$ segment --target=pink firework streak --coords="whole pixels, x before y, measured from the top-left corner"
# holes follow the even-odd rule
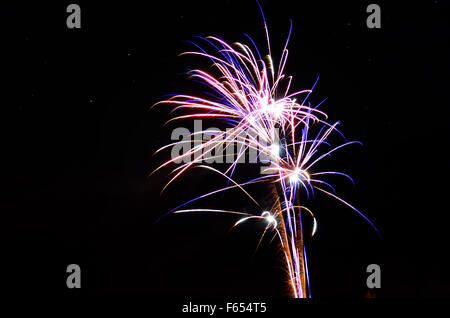
[[[321,192],[352,209],[365,219],[379,233],[374,224],[357,209],[336,195],[335,188],[325,180],[328,175],[340,175],[354,182],[347,174],[336,171],[319,171],[316,165],[339,149],[352,144],[361,144],[356,141],[347,141],[337,146],[332,146],[326,141],[328,136],[333,133],[341,134],[337,129],[338,122],[331,124],[327,122],[327,115],[316,106],[312,107],[307,100],[317,81],[311,89],[294,92],[290,92],[292,77],[284,74],[288,53],[287,47],[292,29],[292,22],[287,40],[277,65],[272,61],[267,25],[264,18],[264,23],[269,54],[263,58],[253,41],[248,36],[251,46],[241,43],[229,44],[217,36],[199,38],[212,53],[208,53],[208,49],[196,44],[197,51],[182,53],[200,56],[211,61],[211,72],[193,68],[189,73],[190,77],[198,80],[206,85],[213,92],[214,98],[205,98],[188,95],[177,95],[156,104],[174,105],[173,112],[180,114],[169,121],[188,119],[219,119],[232,126],[227,132],[209,130],[191,133],[191,137],[197,134],[209,134],[211,138],[204,140],[187,151],[161,165],[157,170],[189,158],[172,170],[173,176],[162,190],[181,176],[189,169],[200,168],[215,172],[227,181],[227,186],[201,195],[173,209],[168,213],[227,213],[241,217],[234,226],[253,219],[264,219],[267,225],[261,238],[267,233],[272,232],[279,240],[288,274],[293,296],[297,298],[311,297],[307,264],[302,225],[302,212],[311,215],[314,223],[311,237],[316,232],[317,224],[312,211],[299,203],[299,190],[304,191],[308,199],[317,191]],[[180,209],[191,202],[238,187],[257,206],[255,213],[214,209]],[[232,178],[236,165],[247,151],[256,151],[259,155],[269,159],[270,164],[261,176],[239,183]],[[239,151],[233,162],[229,163],[223,171],[203,163],[206,156],[211,154],[211,149],[225,148],[236,143]],[[273,204],[270,210],[266,211],[262,209],[256,198],[249,193],[246,187],[256,183],[267,183],[268,188],[273,195]],[[180,141],[162,147],[159,151],[187,141]],[[311,133],[313,126],[318,127],[318,133]]]

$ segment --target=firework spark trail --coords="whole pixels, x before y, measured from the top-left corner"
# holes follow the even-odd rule
[[[355,141],[347,141],[333,148],[326,140],[333,131],[343,136],[337,128],[339,121],[333,124],[327,123],[327,114],[308,104],[308,99],[317,82],[309,89],[290,93],[292,78],[285,75],[284,71],[288,55],[287,47],[292,29],[292,25],[277,68],[275,68],[271,55],[269,35],[263,14],[269,54],[263,59],[252,39],[247,34],[257,54],[247,45],[240,43],[229,44],[217,36],[199,37],[215,53],[208,53],[208,49],[196,44],[198,51],[182,53],[210,59],[212,68],[211,73],[200,69],[189,70],[189,75],[206,85],[215,95],[211,99],[184,94],[175,96],[157,103],[174,105],[173,112],[183,112],[168,121],[188,119],[219,119],[232,125],[226,132],[209,130],[191,133],[190,138],[209,133],[209,139],[203,141],[189,150],[162,164],[157,170],[181,161],[186,162],[173,169],[174,176],[169,180],[164,189],[188,170],[197,167],[207,169],[216,173],[227,181],[226,187],[211,191],[189,201],[169,211],[175,213],[197,212],[216,213],[225,213],[243,216],[234,226],[253,219],[266,220],[267,224],[258,246],[266,233],[274,231],[284,255],[294,297],[310,297],[309,279],[303,235],[302,212],[313,216],[313,236],[317,227],[316,220],[311,210],[299,204],[300,192],[305,192],[307,200],[316,190],[333,198],[356,211],[378,231],[371,221],[354,207],[339,197],[332,185],[320,178],[329,175],[343,176],[353,181],[346,173],[335,171],[318,171],[316,165],[336,151],[351,144],[359,144]],[[234,188],[242,190],[260,210],[253,214],[235,211],[212,209],[179,209],[189,203]],[[233,178],[236,166],[247,150],[257,151],[258,156],[264,155],[271,164],[264,171],[264,176],[238,183]],[[240,150],[238,155],[224,171],[202,164],[212,149],[225,148],[236,144]],[[259,182],[265,182],[274,186],[273,197],[274,204],[269,211],[262,210],[257,200],[244,187]],[[175,145],[181,145],[187,141],[180,141],[164,146],[159,150],[163,150]],[[319,133],[313,134],[311,130],[314,125],[320,125]],[[303,95],[302,103],[296,100]],[[323,152],[325,145],[327,150]]]

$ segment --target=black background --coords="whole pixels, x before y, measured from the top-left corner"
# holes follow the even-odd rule
[[[169,117],[166,108],[148,109],[169,93],[194,92],[198,88],[183,73],[198,60],[176,56],[192,46],[185,42],[194,36],[216,34],[231,42],[245,40],[245,31],[263,48],[265,44],[261,15],[255,1],[135,1],[81,1],[82,29],[66,28],[66,6],[71,2],[17,1],[13,4],[1,3],[1,74],[3,78],[1,102],[2,140],[2,192],[0,220],[2,243],[2,289],[9,292],[51,294],[186,296],[289,296],[289,289],[276,246],[265,241],[257,253],[253,253],[264,225],[256,223],[229,230],[236,219],[229,216],[195,215],[172,215],[155,224],[157,218],[179,204],[222,183],[208,173],[193,171],[160,196],[163,184],[168,181],[167,170],[148,178],[148,174],[168,157],[168,153],[153,156],[154,151],[169,141],[172,126],[162,126]],[[328,98],[322,107],[333,121],[341,120],[341,129],[348,138],[362,141],[364,147],[351,147],[335,154],[328,167],[350,173],[356,181],[356,188],[336,178],[337,193],[362,210],[379,228],[384,239],[380,241],[371,228],[351,210],[321,196],[309,203],[319,217],[318,234],[307,243],[312,297],[367,297],[366,266],[376,262],[382,269],[382,288],[371,294],[381,298],[449,296],[447,179],[449,42],[448,1],[378,2],[382,11],[382,29],[366,28],[366,1],[262,1],[276,58],[284,44],[291,18],[294,24],[286,73],[294,75],[294,89],[310,88],[319,74],[320,79],[312,98],[315,102]],[[253,207],[242,195],[232,192],[198,204],[204,207],[249,210]],[[66,286],[66,267],[73,262],[82,268],[82,289],[69,291]],[[192,129],[190,121],[181,125]]]

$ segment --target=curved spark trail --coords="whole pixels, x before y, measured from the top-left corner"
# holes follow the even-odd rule
[[[210,72],[200,69],[192,69],[188,74],[208,87],[213,94],[212,98],[181,94],[156,103],[172,105],[175,116],[169,121],[188,119],[219,119],[231,126],[226,132],[212,130],[191,133],[191,138],[198,134],[209,134],[210,138],[199,143],[187,151],[167,161],[155,170],[180,162],[173,170],[173,175],[164,188],[183,175],[187,170],[195,167],[207,169],[216,173],[227,182],[227,186],[201,195],[172,210],[172,213],[200,212],[209,213],[226,213],[242,217],[233,226],[255,219],[265,220],[266,224],[263,236],[267,233],[273,233],[278,239],[283,252],[292,291],[293,297],[311,297],[303,234],[302,215],[311,215],[314,221],[312,235],[316,232],[317,224],[312,211],[299,203],[301,192],[305,193],[308,200],[317,191],[323,193],[357,212],[378,232],[373,223],[354,207],[336,195],[334,187],[323,178],[329,175],[338,175],[353,181],[347,174],[335,171],[319,171],[317,165],[335,152],[346,146],[360,143],[355,141],[346,141],[336,146],[331,146],[326,139],[333,133],[341,134],[337,129],[339,122],[328,124],[326,113],[310,105],[308,99],[317,81],[311,89],[290,92],[292,77],[284,75],[284,71],[288,56],[288,44],[292,28],[292,21],[287,41],[277,64],[272,59],[267,25],[264,19],[269,54],[263,58],[252,39],[247,35],[252,47],[243,43],[229,44],[218,36],[198,37],[204,46],[194,44],[198,50],[182,54],[196,55],[209,60],[211,64]],[[179,209],[196,200],[232,189],[239,188],[255,203],[257,210],[253,213],[215,209]],[[246,151],[254,151],[269,164],[264,170],[264,175],[238,184],[232,177],[237,164]],[[212,149],[226,149],[231,144],[236,144],[240,150],[234,161],[228,164],[225,171],[203,164]],[[254,197],[245,189],[249,184],[265,182],[273,194],[273,205],[268,210],[263,210]],[[163,150],[175,145],[181,145],[187,141],[180,141],[160,148]],[[318,132],[313,133],[313,128],[318,127]]]

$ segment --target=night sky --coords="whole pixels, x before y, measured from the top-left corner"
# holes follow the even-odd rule
[[[219,35],[229,42],[244,41],[247,32],[261,48],[265,46],[264,29],[256,1],[102,1],[77,1],[81,8],[81,29],[67,29],[67,1],[18,1],[0,4],[1,60],[2,165],[0,219],[2,247],[2,289],[12,293],[115,295],[175,296],[285,296],[290,293],[276,246],[268,241],[254,254],[263,224],[246,224],[230,232],[236,217],[211,215],[171,215],[155,224],[156,219],[181,203],[224,183],[213,174],[193,170],[160,195],[163,186],[168,180],[167,169],[150,177],[149,173],[170,156],[167,152],[153,156],[154,151],[170,141],[170,134],[175,125],[163,125],[169,117],[168,108],[149,108],[167,94],[193,92],[204,88],[186,78],[185,71],[196,66],[197,60],[177,55],[191,47],[188,42],[196,36]],[[363,147],[350,147],[335,154],[325,167],[350,173],[357,186],[336,178],[335,184],[339,195],[362,210],[379,228],[384,239],[380,240],[368,224],[353,211],[320,194],[307,205],[315,211],[319,222],[317,236],[307,241],[312,297],[364,298],[368,296],[366,266],[373,263],[381,265],[381,288],[371,294],[377,298],[450,297],[448,249],[448,148],[449,3],[444,1],[395,2],[377,1],[382,11],[382,29],[367,29],[366,22],[368,1],[262,1],[276,58],[283,47],[292,18],[293,28],[286,72],[294,76],[293,89],[309,89],[320,75],[312,100],[316,103],[328,98],[321,108],[329,114],[331,121],[341,120],[341,131],[351,140],[361,140]],[[199,202],[201,207],[251,210],[251,202],[236,191]],[[66,288],[67,264],[80,264],[82,272],[82,289],[73,291]],[[244,166],[241,173],[246,176],[254,169]],[[178,125],[193,129],[191,121]]]

